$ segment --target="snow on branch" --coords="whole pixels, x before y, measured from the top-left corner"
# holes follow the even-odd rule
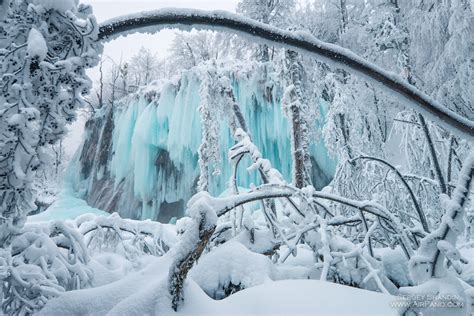
[[[86,243],[89,249],[97,248],[100,252],[103,248],[107,248],[117,251],[118,245],[124,248],[126,257],[133,260],[139,255],[148,254],[158,256],[165,254],[176,241],[175,236],[167,231],[161,223],[148,220],[142,221],[121,218],[116,212],[108,216],[94,216],[87,214],[79,217],[75,221],[79,231],[84,237]]]
[[[439,278],[445,277],[447,272],[444,262],[446,258],[454,268],[458,270],[456,266],[461,259],[458,252],[455,247],[458,237],[462,233],[464,226],[464,206],[468,198],[473,177],[474,177],[474,151],[473,150],[465,161],[462,169],[459,175],[458,183],[452,195],[451,200],[446,197],[445,204],[446,211],[438,228],[422,240],[421,245],[416,254],[412,259],[410,263],[411,272],[414,279],[420,283],[432,277]]]
[[[55,221],[39,227],[27,227],[20,235],[13,239],[11,249],[5,248],[0,251],[0,280],[3,284],[2,310],[6,315],[29,315],[41,309],[49,299],[59,296],[66,290],[79,289],[88,286],[93,277],[92,271],[87,265],[89,261],[89,256],[81,234],[74,226],[61,221]]]
[[[0,22],[0,27],[7,36],[2,38],[2,47],[0,51],[1,94],[0,101],[0,217],[0,246],[8,245],[11,227],[21,227],[24,223],[27,213],[37,208],[34,203],[36,194],[33,185],[37,173],[45,166],[47,159],[46,149],[60,140],[65,134],[67,125],[76,119],[76,110],[84,105],[84,97],[91,88],[92,84],[85,72],[86,68],[93,67],[98,61],[98,55],[102,48],[97,41],[98,26],[89,6],[82,5],[78,6],[72,2],[72,7],[49,1],[36,1],[32,4],[25,1],[11,2],[6,19]]]
[[[188,30],[193,28],[206,29],[222,29],[236,33],[247,35],[260,42],[264,40],[288,48],[311,53],[324,62],[345,68],[352,72],[356,72],[372,82],[384,86],[387,91],[401,97],[409,102],[415,110],[427,115],[434,121],[444,126],[450,130],[470,140],[474,138],[474,122],[451,111],[411,85],[399,76],[384,70],[365,60],[348,50],[335,45],[323,42],[310,35],[285,31],[238,15],[223,11],[205,11],[190,9],[163,9],[154,11],[144,12],[118,17],[100,24],[99,39],[103,41],[110,41],[122,35],[132,34],[138,32],[148,32],[153,33],[172,26]]]
[[[47,149],[61,140],[67,131],[66,126],[77,118],[76,110],[84,105],[84,97],[91,89],[92,83],[85,73],[86,69],[96,65],[102,46],[97,40],[98,27],[90,6],[79,4],[75,1],[5,1],[0,7],[0,28],[2,33],[0,55],[1,90],[0,105],[0,280],[4,289],[0,291],[0,298],[3,310],[7,314],[28,315],[40,309],[48,299],[57,296],[61,291],[82,287],[91,280],[91,272],[86,266],[88,256],[80,234],[74,228],[60,222],[39,231],[32,231],[24,227],[28,213],[37,208],[35,181],[48,162]]]
[[[181,239],[178,245],[173,249],[174,253],[174,261],[171,265],[169,272],[168,280],[169,284],[168,288],[172,298],[172,307],[176,312],[183,299],[183,292],[184,282],[191,268],[200,257],[216,228],[217,219],[215,198],[211,197],[208,192],[202,191],[195,195],[188,203],[188,214],[191,218]]]
[[[249,135],[243,130],[238,127],[234,135],[237,142],[229,151],[229,159],[233,160],[239,157],[244,154],[249,154],[251,158],[254,163],[247,169],[250,171],[259,170],[262,177],[264,183],[284,183],[283,177],[278,170],[274,169],[271,164],[269,160],[263,158],[261,153],[257,146],[251,140]]]
[[[387,167],[396,174],[398,178],[404,186],[409,194],[419,218],[421,224],[425,232],[430,232],[428,222],[426,216],[419,203],[412,189],[408,184],[404,177],[397,168],[392,165],[386,161],[382,159],[374,157],[360,156],[349,161],[354,162],[358,160],[363,160],[375,162],[379,163]]]

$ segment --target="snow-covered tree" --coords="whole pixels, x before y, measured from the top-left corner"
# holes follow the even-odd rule
[[[65,133],[66,124],[75,119],[75,110],[83,105],[83,95],[89,91],[91,84],[85,74],[85,69],[96,64],[100,45],[95,40],[98,29],[90,7],[82,5],[77,7],[74,1],[67,1],[56,4],[49,1],[22,2],[14,1],[10,5],[7,15],[1,26],[3,31],[1,57],[2,77],[1,118],[2,138],[1,155],[2,159],[1,196],[2,231],[0,241],[1,245],[8,244],[9,235],[14,227],[21,227],[29,211],[33,208],[34,194],[32,187],[36,172],[42,165],[42,152],[44,147],[57,142]]]
[[[255,1],[249,0],[242,0],[237,7],[237,12],[243,15],[262,23],[285,29],[292,24],[291,21],[291,10],[295,5],[295,1],[291,0],[259,0]],[[255,53],[255,58],[260,61],[266,62],[274,58],[275,48],[271,48],[264,44],[260,44]]]
[[[296,187],[302,188],[310,182],[311,164],[309,152],[309,148],[311,144],[310,139],[310,127],[315,124],[316,118],[310,114],[310,110],[305,92],[305,87],[304,82],[306,81],[305,72],[298,53],[288,50],[285,55],[286,63],[286,70],[285,77],[288,84],[283,99],[284,109],[291,125],[291,134],[293,157],[293,182]]]
[[[219,144],[220,126],[219,122],[222,117],[221,104],[219,104],[219,98],[217,86],[217,74],[215,70],[211,68],[203,75],[200,91],[200,97],[201,103],[199,109],[201,118],[202,132],[202,137],[201,144],[199,148],[199,160],[200,172],[198,186],[198,191],[208,191],[209,187],[209,175],[215,176],[220,174],[219,166],[220,160]]]
[[[4,311],[9,314],[27,314],[42,307],[46,297],[56,296],[62,288],[68,288],[71,281],[80,286],[89,281],[87,275],[76,278],[87,256],[77,248],[69,250],[76,255],[68,257],[61,253],[50,235],[65,234],[71,243],[67,247],[74,247],[82,240],[76,240],[71,230],[61,225],[48,231],[29,232],[22,230],[27,214],[35,208],[35,183],[37,173],[49,158],[45,152],[48,146],[55,145],[64,136],[67,124],[75,119],[77,109],[84,105],[83,96],[89,92],[92,84],[85,74],[85,69],[94,66],[98,61],[101,44],[97,42],[98,27],[90,6],[78,4],[72,0],[57,2],[37,0],[33,1],[2,1],[2,19],[0,23],[0,66],[2,77],[0,103],[0,216],[0,239],[2,272],[1,277],[4,288],[2,302]],[[51,265],[59,268],[60,262],[65,269],[64,279],[51,270]],[[32,257],[30,248],[41,247],[43,243],[45,252]],[[67,268],[77,262],[77,270]]]
[[[148,49],[141,47],[138,53],[131,58],[129,65],[129,77],[133,78],[131,81],[133,85],[139,86],[148,84],[152,81],[158,79],[158,74],[160,66],[160,63],[157,56],[152,52]]]
[[[226,37],[219,33],[204,31],[194,31],[189,33],[181,32],[176,32],[170,48],[171,55],[167,58],[168,63],[167,67],[174,69],[189,69],[212,60],[224,59],[237,53],[238,48],[235,45],[235,38],[231,36]],[[236,51],[233,51],[233,46]]]

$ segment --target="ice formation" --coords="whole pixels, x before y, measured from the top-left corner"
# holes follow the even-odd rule
[[[122,217],[168,221],[173,217],[182,217],[186,202],[194,192],[199,177],[198,150],[201,143],[201,130],[199,109],[200,101],[201,69],[185,71],[177,80],[157,83],[145,88],[115,104],[113,109],[105,108],[88,122],[85,140],[72,165],[69,179],[75,190],[82,193],[90,205],[104,210],[119,212]],[[268,79],[268,65],[244,66],[245,70],[235,71],[236,67],[223,70],[231,80],[235,97],[244,114],[253,141],[261,150],[264,157],[270,160],[275,168],[281,171],[286,181],[291,182],[291,151],[289,127],[281,105],[283,86],[277,81]],[[226,152],[235,143],[227,120],[223,117],[219,136],[220,148],[220,175],[211,176],[209,190],[215,197],[227,189],[232,170]],[[328,155],[322,140],[314,139],[311,150],[313,184],[318,188],[325,186],[334,174],[335,162]],[[258,173],[241,168],[238,172],[238,183],[244,187],[261,182]],[[316,130],[323,125],[327,105],[320,99],[314,106],[320,107],[321,118],[315,124]]]

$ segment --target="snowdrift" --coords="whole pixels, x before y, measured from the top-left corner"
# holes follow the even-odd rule
[[[268,281],[264,284],[243,290],[222,300],[213,300],[191,279],[185,286],[185,302],[177,313],[171,310],[167,288],[167,268],[170,263],[170,257],[166,255],[152,261],[144,270],[131,274],[121,280],[97,288],[68,292],[56,299],[49,302],[38,315],[64,315],[68,314],[77,315],[312,315],[316,314],[321,315],[398,315],[396,309],[392,308],[390,303],[397,299],[392,296],[316,280],[296,280]]]

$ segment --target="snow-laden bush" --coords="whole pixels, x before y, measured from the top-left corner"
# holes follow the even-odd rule
[[[103,282],[103,276],[95,276],[93,272],[97,265],[104,265],[101,261],[108,262],[113,259],[103,257],[113,252],[117,257],[115,261],[129,264],[132,269],[141,267],[141,260],[146,256],[163,256],[176,241],[176,237],[173,229],[164,224],[148,221],[136,221],[119,218],[115,213],[107,217],[88,214],[79,217],[73,221],[57,221],[29,224],[24,228],[20,230],[18,235],[13,238],[10,247],[1,250],[0,271],[0,278],[3,282],[3,310],[6,315],[30,314],[41,309],[49,299],[59,296],[64,292],[94,286]],[[95,256],[95,262],[90,261],[91,256]]]
[[[215,298],[222,298],[244,288],[263,282],[266,277],[270,279],[276,275],[275,268],[283,264],[290,255],[297,256],[298,245],[305,244],[313,250],[314,266],[307,271],[307,277],[311,277],[389,293],[397,293],[397,288],[386,276],[381,261],[373,256],[369,242],[372,235],[378,227],[376,222],[370,227],[362,241],[356,243],[336,235],[337,231],[334,227],[354,222],[361,224],[366,217],[348,218],[336,217],[326,208],[320,208],[321,199],[335,200],[383,218],[391,230],[403,236],[407,233],[396,218],[381,206],[375,203],[354,201],[316,191],[312,186],[301,189],[285,183],[278,171],[272,168],[271,163],[263,157],[248,135],[242,129],[236,128],[235,133],[237,143],[229,152],[229,156],[236,164],[235,171],[242,155],[249,155],[254,163],[248,170],[259,170],[266,183],[243,193],[237,192],[226,197],[213,198],[206,192],[199,193],[190,200],[188,207],[190,214],[202,214],[182,222],[184,233],[175,251],[177,258],[170,271],[170,292],[173,298],[173,309],[177,309],[184,298],[182,293],[183,283],[190,269],[210,244],[210,253],[206,254],[191,273],[206,293]],[[261,208],[258,212],[263,214],[263,222],[257,223],[243,208],[246,203],[261,201]],[[208,224],[209,212],[217,214],[220,218],[220,225]],[[413,252],[410,241],[406,236],[398,241]],[[252,277],[252,272],[243,273],[252,265],[260,277]],[[252,251],[265,249],[269,259]],[[228,184],[236,186],[235,173]],[[228,215],[235,212],[244,212],[239,215]],[[273,260],[275,267],[267,266]],[[231,258],[243,256],[246,258]]]
[[[83,237],[74,226],[63,222],[53,222],[35,227],[28,227],[20,231],[18,235],[13,238],[10,247],[2,249],[0,261],[1,272],[0,277],[3,283],[3,299],[2,304],[3,312],[8,315],[27,315],[42,308],[48,299],[55,297],[67,290],[78,289],[88,285],[93,277],[91,269],[87,267],[89,257],[87,249],[83,241]]]
[[[457,295],[466,302],[466,297],[460,281],[456,281],[466,260],[461,257],[455,245],[458,234],[463,232],[462,208],[469,194],[469,186],[472,179],[472,160],[466,160],[458,188],[452,193],[457,199],[445,204],[447,211],[437,231],[427,235],[401,221],[402,215],[391,213],[383,206],[374,202],[352,200],[325,192],[319,192],[310,187],[300,189],[284,182],[268,160],[263,159],[258,149],[243,130],[236,129],[236,144],[229,152],[229,157],[238,165],[241,160],[240,155],[250,155],[254,163],[248,170],[259,170],[267,183],[242,193],[237,192],[223,198],[212,198],[202,192],[193,198],[188,206],[193,207],[193,201],[200,201],[200,209],[214,210],[220,218],[218,226],[213,227],[213,237],[209,238],[210,253],[206,254],[190,274],[209,296],[220,299],[244,288],[254,281],[258,283],[264,280],[251,278],[252,273],[247,273],[250,279],[245,279],[241,273],[246,267],[235,268],[239,265],[239,260],[233,257],[245,244],[248,258],[260,258],[260,254],[248,255],[256,236],[266,236],[267,241],[259,244],[280,244],[269,255],[278,269],[290,255],[297,256],[298,245],[307,245],[313,252],[314,264],[307,272],[306,276],[386,293],[397,294],[401,286],[405,286],[403,293],[434,295]],[[253,215],[242,208],[246,203],[260,201],[264,221],[257,224]],[[338,209],[325,201],[341,204],[358,210],[358,215],[347,216],[337,215]],[[254,265],[261,259],[246,263],[259,271],[261,277],[275,275],[261,265]],[[420,280],[420,269],[426,272],[420,282],[428,281],[417,287],[409,287]],[[198,253],[194,252],[193,263],[199,258],[202,250]],[[268,235],[256,234],[266,230],[274,233]],[[231,186],[236,186],[235,176],[229,182]],[[279,200],[278,204],[264,201]],[[424,267],[431,264],[434,270]],[[387,249],[387,245],[398,250]],[[235,253],[229,253],[228,249],[233,249]],[[449,285],[444,289],[442,284]],[[445,267],[450,267],[450,273]]]
[[[176,237],[164,224],[148,221],[135,221],[121,218],[115,213],[107,217],[88,215],[81,216],[75,220],[79,231],[84,238],[89,251],[93,252],[98,251],[98,252],[105,251],[119,253],[132,262],[139,257],[144,255],[161,256],[167,252],[172,245],[176,243]]]
[[[456,246],[459,237],[464,233],[465,219],[465,206],[470,195],[472,182],[474,175],[474,151],[472,151],[464,163],[451,199],[445,198],[444,204],[446,211],[437,229],[423,239],[419,248],[410,261],[410,273],[417,285],[410,288],[403,288],[401,293],[430,297],[446,296],[442,299],[451,302],[454,307],[457,301],[468,302],[467,295],[472,294],[472,288],[466,288],[463,282],[459,280],[463,269],[463,265],[468,263]],[[432,306],[426,311],[433,315],[443,315],[449,306],[440,309]],[[465,304],[457,307],[459,313],[468,312],[469,306]],[[419,306],[414,305],[412,310],[419,311]]]

